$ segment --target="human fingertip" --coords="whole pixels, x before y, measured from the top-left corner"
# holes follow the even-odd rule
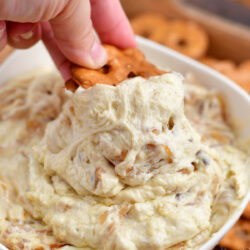
[[[5,29],[5,25],[6,27],[5,22],[6,21],[1,21],[0,19],[0,31],[4,29]]]
[[[6,27],[5,21],[0,21],[0,38],[1,38],[5,35]]]
[[[7,24],[8,36],[8,40],[9,44],[16,48],[18,48],[22,49],[30,47],[40,40],[41,36],[41,28],[40,23],[13,23],[11,25]]]
[[[96,40],[93,45],[91,51],[91,57],[93,61],[93,68],[97,68],[103,66],[107,61],[107,53],[103,46]]]
[[[92,47],[88,50],[82,49],[76,50],[72,53],[67,55],[67,57],[75,63],[88,68],[96,69],[101,67],[107,62],[107,58],[108,58],[106,50],[103,47],[96,39],[93,43]]]
[[[120,46],[124,45],[122,46],[125,48],[137,48],[138,47],[137,44],[135,37],[136,36],[131,36],[129,40],[128,38],[128,40],[124,42],[125,43]]]
[[[37,30],[37,24],[30,23],[26,23],[24,27],[22,28],[24,29],[19,28],[19,33],[16,38],[18,40],[22,39],[23,40],[29,40],[33,38],[36,30]]]
[[[34,32],[31,30],[27,32],[19,35],[22,39],[27,40],[31,39],[34,35]]]
[[[7,36],[6,29],[6,25],[4,21],[0,21],[0,51],[4,48],[7,42]]]
[[[62,76],[65,81],[69,80],[71,77],[70,68],[69,70],[70,66],[70,62],[67,60],[65,60],[62,64],[58,66],[58,70],[60,71]]]
[[[8,21],[7,24],[8,35],[11,39],[15,41],[19,41],[21,39],[27,40],[31,38],[34,34],[34,29],[36,28],[36,24],[32,23],[24,23],[12,22]]]
[[[126,30],[124,26],[124,31],[120,34],[123,39],[122,40],[121,42],[120,40],[120,47],[129,48],[136,48],[137,46],[136,37],[133,31],[129,25]]]

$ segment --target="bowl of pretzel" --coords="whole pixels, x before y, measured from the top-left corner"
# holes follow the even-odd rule
[[[167,18],[163,15],[155,13],[147,12],[146,13],[137,15],[131,18],[131,24],[136,34],[161,44],[175,50],[204,64],[223,74],[235,82],[247,92],[250,93],[250,59],[240,59],[241,63],[236,63],[234,59],[230,59],[230,54],[228,54],[228,58],[224,59],[217,58],[209,52],[212,50],[223,50],[223,48],[213,48],[214,43],[219,43],[220,40],[211,42],[211,38],[206,30],[198,22],[190,20],[186,20],[179,18]],[[235,49],[239,55],[240,55],[240,50]],[[224,54],[230,52],[225,50]],[[240,41],[239,44],[233,46],[240,46]],[[244,40],[242,37],[242,44]],[[231,53],[234,54],[232,49]],[[239,61],[238,57],[236,61]]]

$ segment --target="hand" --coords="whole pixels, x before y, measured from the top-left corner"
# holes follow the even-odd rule
[[[8,43],[14,47],[19,48],[27,48],[35,44],[38,40],[42,39],[50,53],[55,63],[65,79],[70,78],[69,67],[69,60],[77,64],[91,68],[97,68],[102,66],[106,63],[107,57],[106,52],[101,45],[95,33],[95,30],[103,43],[108,43],[123,48],[136,46],[134,35],[127,19],[118,0],[21,0],[0,0],[0,20],[5,20],[0,22],[0,51]]]

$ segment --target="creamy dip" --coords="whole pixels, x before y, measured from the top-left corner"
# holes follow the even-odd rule
[[[249,187],[247,171],[249,156],[236,147],[236,136],[227,121],[225,106],[220,95],[193,83],[187,83],[180,74],[170,73],[145,80],[139,77],[127,80],[116,86],[111,86],[100,84],[86,90],[79,89],[73,94],[66,96],[61,78],[54,72],[35,72],[10,81],[0,88],[0,242],[12,249],[138,249],[196,249],[223,225],[244,197]]]

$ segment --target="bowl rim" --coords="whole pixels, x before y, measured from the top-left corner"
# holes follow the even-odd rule
[[[225,86],[230,88],[231,90],[235,92],[248,103],[249,111],[250,114],[250,95],[245,91],[241,88],[234,82],[225,76],[211,68],[201,63],[178,52],[152,41],[139,36],[137,36],[138,47],[141,48],[141,47],[150,48],[156,51],[158,51],[167,56],[174,57],[182,63],[189,64],[190,67],[195,68],[201,72],[206,73],[215,78],[219,79]],[[244,210],[250,200],[250,186],[246,195],[242,200],[239,205],[220,229],[212,235],[208,241],[201,245],[200,250],[205,250],[212,249],[223,237],[232,227],[237,221],[240,217]]]
[[[162,53],[162,54],[166,54],[169,57],[175,58],[183,63],[188,64],[204,73],[206,72],[207,73],[212,76],[217,78],[224,82],[224,84],[228,86],[238,93],[243,98],[250,104],[250,95],[245,91],[237,84],[233,81],[224,75],[212,68],[198,61],[178,52],[163,45],[153,41],[140,36],[136,36],[136,40],[138,45],[138,48],[144,51],[144,48],[148,47],[149,48],[156,50]],[[150,58],[147,59],[150,61]]]
[[[220,80],[222,82],[233,91],[237,92],[237,94],[247,102],[250,110],[250,96],[236,84],[232,81],[223,75],[203,64],[164,46],[144,38],[137,36],[136,39],[139,47],[144,53],[146,49],[153,51],[157,51],[161,53],[167,57],[171,57],[177,59],[180,63],[189,64],[190,67],[200,71]],[[220,229],[220,230],[213,234],[208,241],[203,244],[200,248],[200,250],[207,250],[213,248],[220,240],[230,229],[237,221],[250,200],[250,188],[248,192],[237,208],[226,222]],[[23,50],[15,50],[0,66],[0,71],[4,70],[10,66],[17,56],[23,53]],[[35,45],[30,50],[36,50],[43,49],[44,51],[44,46],[41,42],[37,42],[39,43]],[[5,246],[0,243],[0,250],[9,250]]]

